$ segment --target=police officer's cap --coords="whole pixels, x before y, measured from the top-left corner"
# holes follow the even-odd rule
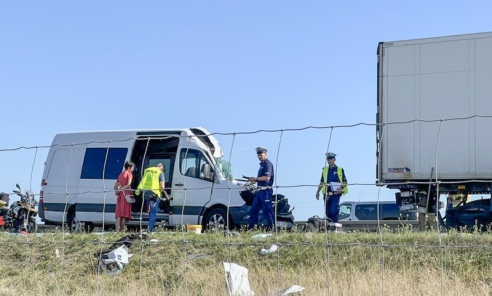
[[[326,153],[326,156],[329,160],[331,158],[335,158],[336,156],[336,154],[331,152],[327,152],[329,153]]]
[[[266,153],[267,151],[268,150],[264,147],[257,147],[256,150],[257,154]]]

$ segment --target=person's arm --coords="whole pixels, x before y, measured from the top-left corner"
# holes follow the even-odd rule
[[[118,190],[120,185],[118,181],[115,182],[113,187],[115,191]]]
[[[317,189],[316,194],[316,198],[319,199],[319,195],[321,190],[322,190],[323,186],[323,182],[320,182],[320,183]]]
[[[322,172],[319,185],[316,192],[316,197],[319,201],[319,194],[322,189],[324,186],[325,185],[323,181],[324,177],[323,179],[323,174]]]
[[[258,181],[269,181],[270,179],[270,177],[268,176],[262,176],[258,177],[249,177],[248,180],[249,182],[254,183]]]
[[[249,179],[250,182],[264,181],[268,181],[270,180],[270,176],[261,176],[259,177],[255,177],[257,178],[251,177]]]
[[[133,179],[133,174],[130,173],[128,178],[128,182],[127,185],[124,186],[124,189],[130,189],[131,187],[131,186]]]
[[[268,160],[267,160],[265,169],[264,169],[263,174],[262,176],[258,176],[256,179],[257,181],[261,181],[268,182],[271,178],[272,173],[273,175],[273,164]]]
[[[342,193],[347,183],[347,180],[345,174],[344,169],[342,169],[342,174],[343,178],[342,179],[341,186],[338,188],[337,193],[340,194]]]
[[[113,188],[114,188],[115,194],[117,197],[120,191],[121,191],[120,189],[120,185],[118,181],[118,179],[114,184]]]
[[[133,176],[130,172],[129,174],[126,174],[127,178],[127,180],[128,180],[126,185],[125,186],[121,186],[121,184],[119,184],[121,190],[128,189],[131,187],[131,183],[133,178]]]
[[[164,192],[165,192],[165,177],[164,173],[161,173],[159,177],[159,181],[161,196],[164,197],[166,196]]]

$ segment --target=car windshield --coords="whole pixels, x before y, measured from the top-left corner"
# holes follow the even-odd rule
[[[221,172],[223,176],[227,179],[231,181],[234,180],[232,168],[232,166],[230,162],[222,159],[222,158],[218,157],[220,158],[215,158],[217,165]]]
[[[343,219],[349,217],[351,212],[351,207],[353,207],[349,204],[342,204],[340,207],[339,215],[339,219]]]

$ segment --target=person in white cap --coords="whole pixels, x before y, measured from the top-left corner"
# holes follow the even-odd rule
[[[248,178],[249,182],[253,183],[257,182],[257,186],[261,189],[257,191],[250,210],[250,217],[248,229],[253,229],[258,222],[258,216],[260,208],[263,210],[263,214],[267,222],[268,229],[272,229],[274,221],[274,217],[272,205],[272,200],[273,190],[271,187],[274,182],[274,171],[272,162],[267,159],[267,149],[263,147],[257,147],[256,150],[258,158],[260,161],[260,168],[257,177],[252,177]]]
[[[316,197],[319,201],[320,190],[323,194],[325,205],[325,215],[333,221],[331,222],[338,222],[340,196],[348,193],[347,179],[343,168],[335,165],[336,158],[336,154],[329,151],[326,155],[328,163],[328,166],[324,167],[322,173],[320,183],[316,193]]]

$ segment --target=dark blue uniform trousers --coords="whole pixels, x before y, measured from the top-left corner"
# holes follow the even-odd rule
[[[272,199],[273,189],[268,189],[266,190],[261,190],[257,191],[252,205],[250,209],[249,229],[252,229],[258,222],[258,215],[261,207],[264,216],[267,222],[267,227],[273,227],[274,217],[272,206]]]
[[[339,210],[340,194],[334,194],[330,196],[329,195],[325,203],[326,210],[325,212],[327,217],[331,219],[333,223],[334,222],[338,222],[339,212]]]

